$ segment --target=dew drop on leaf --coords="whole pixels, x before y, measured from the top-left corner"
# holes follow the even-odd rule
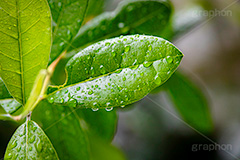
[[[144,68],[145,66],[146,68],[151,66],[152,64],[152,62],[144,62],[143,64]]]
[[[98,111],[100,109],[98,108],[92,108],[92,111]]]
[[[172,57],[168,56],[167,55],[166,60],[168,63],[172,63],[173,60]]]
[[[112,111],[113,109],[113,107],[109,107],[104,109],[107,111]]]
[[[34,135],[30,137],[29,142],[32,143],[35,141],[35,135]]]
[[[38,152],[41,152],[43,148],[43,147],[40,141],[37,143],[36,144],[36,148]]]
[[[155,83],[158,85],[162,84],[161,83],[161,79],[157,74],[155,77]]]

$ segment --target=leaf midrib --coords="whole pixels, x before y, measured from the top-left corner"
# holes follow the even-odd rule
[[[20,14],[19,10],[20,11],[19,7],[18,0],[16,0],[16,9],[17,15],[16,13],[17,17],[17,22],[18,38],[18,47],[20,59],[20,67],[21,87],[22,99],[22,103],[25,104],[25,87],[24,83],[23,70],[23,56],[22,58],[23,54],[22,51],[21,36],[20,21]]]
[[[59,86],[58,90],[55,91],[49,94],[48,94],[46,98],[49,96],[50,96],[63,89],[73,86],[77,84],[85,83],[86,82],[91,81],[98,78],[110,75],[117,72],[117,71],[128,68],[133,68],[137,66],[144,64],[142,62],[141,64],[131,65],[133,66],[128,66],[124,68],[119,68],[114,71],[110,72],[109,73],[98,76],[91,78],[85,80],[80,82],[74,83],[70,85],[66,85],[66,83],[64,84],[64,88],[63,86]],[[147,61],[151,63],[152,63],[156,61],[161,60],[167,57],[162,57],[162,58],[155,60],[151,61]],[[173,56],[170,56],[174,58],[175,57],[181,57],[184,55],[177,55]],[[63,88],[60,88],[61,87]]]

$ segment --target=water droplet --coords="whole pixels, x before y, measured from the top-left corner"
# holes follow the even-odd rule
[[[111,43],[107,42],[106,41],[105,46],[109,46],[110,44]]]
[[[126,77],[123,77],[123,81],[126,81]]]
[[[71,98],[68,102],[68,106],[70,107],[74,107],[72,108],[76,107],[77,103],[77,100],[76,100],[72,98],[72,100]]]
[[[118,22],[118,26],[119,28],[123,28],[124,27],[124,23],[120,22],[119,24]]]
[[[12,154],[10,153],[9,153],[6,158],[11,159],[12,158]]]
[[[43,147],[40,141],[36,144],[36,148],[38,152],[41,152],[43,148]]]
[[[61,2],[58,2],[58,7],[61,7],[62,3],[61,5]]]
[[[77,86],[76,91],[78,91],[82,88],[80,87],[78,87]]]
[[[29,142],[32,143],[35,141],[35,135],[34,135],[30,137]]]
[[[122,108],[123,108],[126,106],[124,105],[119,106]]]
[[[29,151],[32,151],[32,147],[30,145],[29,147]]]
[[[12,148],[12,149],[16,147],[17,145],[17,141],[16,140],[11,144],[10,148]]]
[[[64,103],[64,99],[62,97],[60,100],[60,103]]]
[[[121,40],[123,37],[123,35],[121,35],[120,38]]]
[[[172,63],[173,60],[172,57],[168,56],[167,55],[166,60],[168,63]]]
[[[92,108],[92,111],[98,111],[100,109],[98,108]]]
[[[144,68],[145,66],[146,68],[151,66],[152,64],[152,62],[144,62],[143,64]]]
[[[64,44],[64,42],[62,42],[58,45],[63,46]]]
[[[150,51],[152,50],[152,46],[150,44],[148,47],[149,52]]]
[[[8,27],[9,30],[11,30],[11,27]]]
[[[67,91],[66,89],[65,94],[68,93],[68,89]]]
[[[127,52],[130,50],[130,46],[126,46],[124,51]]]
[[[158,85],[162,84],[161,83],[161,79],[157,74],[155,77],[155,83]]]
[[[93,93],[93,91],[91,90],[87,92],[89,93],[87,94],[92,95]]]
[[[104,109],[107,111],[112,111],[113,109],[113,107],[109,107]]]

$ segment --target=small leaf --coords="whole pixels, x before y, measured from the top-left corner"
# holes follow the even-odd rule
[[[45,69],[48,63],[50,51],[51,43],[51,19],[49,7],[46,0],[19,0],[15,1],[0,1],[0,18],[1,22],[0,37],[0,75],[7,87],[11,94],[16,100],[22,104],[25,104],[31,91],[34,81],[38,73],[41,69]]]
[[[58,157],[54,148],[48,138],[40,127],[33,121],[27,121],[23,124],[16,130],[9,143],[5,154],[4,160],[13,159],[32,159],[43,160],[41,159],[50,160],[58,160]]]
[[[210,132],[212,131],[213,127],[212,119],[211,118],[208,104],[206,99],[201,90],[191,81],[186,77],[183,75],[179,73],[175,73],[172,77],[164,86],[168,92],[171,99],[174,105],[179,112],[180,114],[186,122],[196,129],[200,131],[205,133]]]
[[[108,141],[111,141],[114,135],[117,122],[116,112],[107,113],[103,111],[96,111],[96,112],[70,108],[65,106],[49,104],[47,101],[42,101],[34,111],[32,117],[34,119],[40,124],[41,124],[46,133],[55,147],[60,159],[80,159],[89,160],[90,156],[89,140],[85,131],[92,134],[104,139]]]
[[[119,5],[115,11],[111,12],[107,12],[102,14],[98,16],[81,28],[77,35],[74,39],[69,51],[78,48],[84,48],[90,44],[101,40],[118,36],[122,34],[145,34],[150,35],[161,36],[164,34],[164,30],[168,24],[170,19],[171,11],[171,6],[168,2],[161,0],[150,0],[152,1],[144,0],[132,0],[128,1],[124,1]]]
[[[68,1],[58,0],[48,0],[52,12],[53,22],[53,44],[51,50],[50,60],[52,61],[56,58],[66,49],[71,45],[71,42],[77,33],[84,19],[85,14],[87,9],[88,1],[90,0],[72,0]]]
[[[106,40],[90,46],[77,54],[68,62],[66,68],[68,75],[68,79],[66,87],[52,93],[47,98],[50,103],[54,103],[68,105],[73,107],[77,105],[81,107],[92,108],[105,108],[110,111],[114,107],[130,104],[139,100],[146,96],[150,91],[164,83],[172,75],[179,65],[183,55],[176,47],[166,40],[157,37],[149,36],[142,36],[136,35],[134,36],[128,36]]]

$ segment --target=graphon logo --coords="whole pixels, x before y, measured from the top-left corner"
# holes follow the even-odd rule
[[[195,12],[195,15],[198,16],[215,17],[218,16],[232,16],[232,11],[230,10],[220,10],[216,9],[214,10],[199,10]]]
[[[222,145],[218,144],[193,144],[192,146],[192,150],[193,152],[200,151],[218,151],[223,150],[228,151],[232,150],[232,145],[230,144],[220,144]]]

